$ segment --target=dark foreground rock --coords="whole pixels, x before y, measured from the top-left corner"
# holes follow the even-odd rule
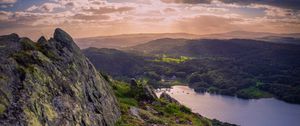
[[[27,38],[21,38],[15,34],[0,37],[0,122],[1,125],[32,125],[36,126],[41,125],[63,125],[67,126],[82,125],[91,125],[110,126],[114,125],[120,114],[116,99],[109,85],[97,71],[87,58],[81,54],[80,50],[76,45],[70,35],[60,29],[55,29],[54,37],[48,40],[43,37],[36,43]]]

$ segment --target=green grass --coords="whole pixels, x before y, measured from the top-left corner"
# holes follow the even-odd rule
[[[157,99],[155,100],[155,104],[148,103],[138,104],[140,103],[135,96],[137,96],[140,94],[136,94],[134,95],[131,93],[136,91],[131,91],[130,85],[127,83],[114,80],[110,82],[117,97],[121,111],[122,114],[120,119],[119,119],[115,125],[118,126],[143,126],[149,124],[157,124],[171,126],[185,126],[190,124],[188,123],[192,123],[193,126],[210,126],[211,124],[209,119],[203,117],[199,117],[192,113],[190,109],[182,105],[177,104],[173,103],[170,103],[162,99]],[[139,109],[139,114],[144,121],[142,121],[138,119],[134,116],[130,114],[130,107],[135,107]],[[160,114],[151,113],[153,112],[146,110],[146,106],[150,107],[154,110]],[[143,85],[143,81],[138,81],[138,85]],[[135,92],[137,93],[142,93],[144,92]]]
[[[239,91],[238,92],[238,96],[239,96],[243,98],[256,98],[254,99],[261,98],[268,98],[273,96],[269,93],[261,90],[255,87],[248,87],[250,88],[243,89]]]
[[[177,64],[185,62],[192,59],[193,58],[185,56],[175,57],[169,57],[165,55],[164,55],[152,61],[156,62],[160,62],[171,63],[177,63]]]

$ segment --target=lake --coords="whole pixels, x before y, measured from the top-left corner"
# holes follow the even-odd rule
[[[300,126],[300,105],[292,104],[287,103],[273,98],[253,100],[247,100],[241,99],[234,97],[204,93],[197,93],[192,89],[187,86],[174,86],[169,90],[167,92],[168,94],[177,100],[182,104],[192,109],[193,112],[198,113],[206,117],[213,119],[213,118],[217,119],[221,121],[232,123],[244,126]],[[157,92],[158,96],[162,92]]]

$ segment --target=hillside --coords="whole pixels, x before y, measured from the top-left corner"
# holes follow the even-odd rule
[[[300,72],[300,46],[289,44],[278,44],[255,40],[239,39],[222,40],[210,39],[190,40],[178,39],[159,39],[148,43],[128,48],[127,52],[122,52],[134,58],[136,53],[144,57],[144,65],[129,75],[133,77],[149,79],[151,84],[159,87],[166,84],[169,85],[178,84],[178,82],[188,84],[198,92],[207,91],[220,94],[235,96],[249,99],[253,98],[274,97],[289,102],[296,103],[300,103],[300,98],[299,94],[300,88],[300,82],[299,78]],[[87,56],[92,60],[102,57],[97,57]],[[106,68],[100,67],[96,69],[103,70]],[[109,64],[109,62],[102,62],[102,64]],[[118,73],[123,76],[127,74]],[[133,61],[131,64],[135,65]],[[122,64],[118,59],[119,63]],[[97,62],[92,63],[97,64]]]
[[[53,38],[47,40],[42,36],[38,42],[34,42],[27,38],[21,38],[15,34],[8,35],[0,37],[0,63],[0,92],[1,96],[0,107],[0,125],[31,125],[35,126],[48,125],[106,125],[114,125],[120,115],[120,112],[117,101],[110,86],[96,70],[89,60],[85,57],[69,35],[60,29],[56,29]]]
[[[81,51],[86,55],[86,57],[90,59],[90,60],[98,70],[108,73],[109,75],[116,76],[125,76],[134,77],[135,73],[133,72],[141,72],[135,74],[140,74],[144,70],[140,69],[144,64],[145,62],[143,57],[136,55],[128,53],[114,49],[107,49],[103,48],[103,49],[92,48],[88,48]]]
[[[193,34],[181,33],[160,33],[154,34],[148,33],[150,34],[126,34],[122,35],[106,36],[92,37],[84,38],[80,38],[76,39],[78,46],[83,49],[91,47],[102,48],[110,48],[119,49],[127,47],[134,46],[140,44],[146,43],[150,41],[162,38],[180,38],[191,39],[198,38],[198,36]]]
[[[108,79],[113,88],[116,95],[120,104],[122,115],[116,124],[116,126],[128,126],[126,125],[135,126],[152,126],[156,125],[161,126],[189,126],[187,125],[196,126],[237,126],[233,124],[225,123],[221,122],[215,119],[209,119],[199,114],[193,113],[190,109],[185,106],[180,104],[177,100],[174,99],[166,93],[162,93],[159,98],[155,95],[153,91],[151,91],[151,87],[145,83],[138,81],[133,80],[129,83],[122,82]]]

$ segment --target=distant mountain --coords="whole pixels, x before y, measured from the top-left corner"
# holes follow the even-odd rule
[[[246,39],[227,39],[223,40],[219,39],[201,39],[197,40],[179,39],[160,39],[152,41],[146,43],[131,47],[126,48],[127,50],[155,54],[159,54],[180,55],[195,56],[195,57],[207,55],[212,56],[223,56],[228,55],[232,56],[237,55],[241,56],[245,54],[249,54],[250,52],[258,54],[258,53],[273,52],[284,49],[285,51],[289,52],[291,51],[298,52],[299,46],[295,46],[291,44],[287,44],[271,43],[263,41]]]
[[[260,40],[268,42],[278,43],[287,44],[295,44],[300,45],[300,38],[293,37],[289,37],[273,36],[265,36],[267,37],[257,38],[256,39],[256,40]]]
[[[140,44],[146,43],[150,41],[162,38],[178,38],[193,39],[198,38],[198,35],[183,33],[163,33],[159,34],[129,34],[110,36],[102,36],[96,37],[82,38],[76,39],[78,46],[83,49],[86,48],[90,47],[103,48],[113,48],[118,49],[126,47],[134,46]]]
[[[300,38],[300,33],[283,34],[272,33],[262,32],[257,32],[241,31],[231,31],[233,32],[229,32],[216,34],[200,35],[199,38],[206,39],[204,38],[211,39],[242,39],[254,39],[266,37],[271,36],[281,37],[285,37]]]
[[[240,31],[231,31],[233,32],[220,33],[216,34],[200,35],[199,38],[206,39],[204,38],[209,39],[231,39],[235,38],[244,39],[250,39],[264,37],[274,35],[273,33],[257,32]]]
[[[132,51],[136,51],[146,53],[161,53],[163,51],[171,50],[173,51],[172,54],[175,54],[176,51],[184,51],[182,50],[176,50],[176,48],[180,48],[186,44],[190,40],[188,39],[179,39],[165,38],[161,38],[163,39],[159,39],[148,42],[149,43],[141,44],[139,45],[126,48],[123,49],[125,50]]]
[[[76,39],[76,41],[78,45],[81,49],[92,47],[101,48],[109,48],[120,49],[146,43],[153,40],[165,38],[178,39],[178,38],[185,39],[235,39],[233,38],[240,39],[252,39],[271,42],[280,43],[288,43],[297,44],[297,42],[291,42],[286,40],[282,40],[284,39],[284,37],[294,38],[298,41],[300,37],[300,33],[286,34],[278,34],[272,33],[258,32],[236,31],[231,31],[233,32],[221,33],[217,34],[199,35],[183,33],[164,33],[150,34],[152,33],[146,34],[128,34],[109,36],[100,36],[96,37],[80,38]],[[281,39],[270,39],[270,37],[283,38]],[[295,40],[290,40],[293,41]]]

